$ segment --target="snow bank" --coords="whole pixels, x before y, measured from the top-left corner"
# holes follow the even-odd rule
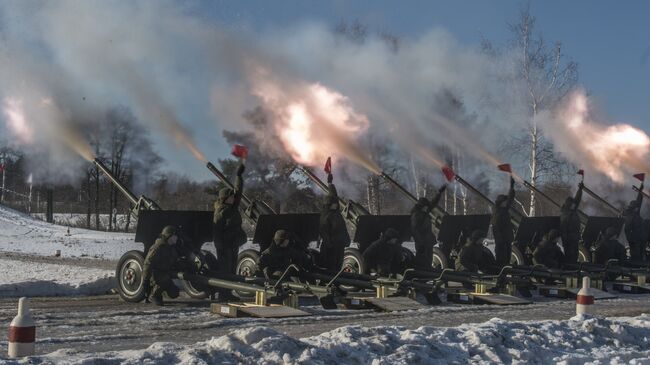
[[[68,227],[55,225],[34,219],[29,216],[0,205],[0,251],[26,253],[47,256],[53,255],[56,250],[60,250],[63,257],[92,257],[117,260],[125,252],[135,249],[143,249],[142,245],[134,242],[134,234],[94,231],[82,229],[71,228],[68,235]]]
[[[114,275],[114,271],[92,268],[87,268],[75,266],[0,259],[0,297],[43,296],[64,296],[105,294],[116,286]]]
[[[187,346],[170,343],[155,343],[147,349],[98,353],[82,353],[71,350],[60,350],[47,355],[15,362],[4,360],[6,364],[92,364],[97,363],[150,364],[291,364],[295,363],[324,364],[414,364],[457,363],[556,363],[570,364],[590,362],[599,363],[650,363],[650,316],[645,315],[635,318],[602,319],[577,317],[566,321],[510,322],[496,318],[479,325],[465,325],[453,328],[426,327],[410,330],[399,327],[380,327],[368,328],[357,326],[343,327],[314,337],[295,339],[271,329],[260,327],[237,330],[228,335]]]

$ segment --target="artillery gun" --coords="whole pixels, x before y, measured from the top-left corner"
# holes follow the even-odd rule
[[[623,225],[623,219],[619,217],[589,216],[583,211],[578,209],[577,213],[581,224],[581,241],[579,247],[579,262],[588,262],[592,261],[592,257],[591,250],[599,238],[609,226],[616,228],[619,235]],[[562,208],[560,204],[552,198],[535,187],[527,181],[524,181],[524,186],[539,195],[558,208]],[[589,189],[583,187],[583,191],[588,192],[588,194],[596,194]]]

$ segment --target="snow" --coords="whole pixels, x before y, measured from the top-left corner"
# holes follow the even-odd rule
[[[0,251],[25,253],[46,256],[50,256],[60,249],[62,257],[90,257],[117,260],[125,252],[136,249],[142,250],[142,244],[134,243],[134,234],[126,233],[104,232],[73,228],[64,227],[51,224],[34,219],[26,215],[0,205]]]
[[[167,342],[157,342],[145,349],[91,353],[63,349],[44,355],[14,361],[0,358],[0,363],[13,364],[92,364],[96,363],[153,364],[302,364],[419,364],[472,363],[482,364],[495,363],[549,363],[570,364],[579,363],[650,364],[650,315],[642,315],[638,317],[615,318],[577,317],[562,321],[545,321],[513,322],[495,318],[481,324],[465,325],[450,328],[426,326],[411,330],[394,326],[367,327],[357,326],[343,327],[308,338],[297,339],[266,327],[254,327],[235,330],[227,335],[188,345],[183,345]]]
[[[105,294],[115,287],[114,271],[101,269],[55,264],[17,260],[0,259],[0,293],[0,297],[43,296],[55,296],[92,295]]]

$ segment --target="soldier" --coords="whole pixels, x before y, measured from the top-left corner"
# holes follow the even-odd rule
[[[337,272],[341,270],[344,254],[345,247],[349,246],[350,242],[350,237],[344,220],[339,209],[339,201],[336,186],[332,183],[333,179],[333,175],[328,173],[328,182],[329,190],[320,214],[320,235],[321,239],[320,252],[321,265],[330,271]]]
[[[614,227],[608,227],[605,231],[603,236],[596,246],[594,253],[594,262],[600,264],[606,264],[610,260],[615,259],[621,262],[627,260],[626,248],[616,239],[618,232]]]
[[[259,267],[267,280],[272,276],[279,276],[292,264],[297,266],[302,269],[309,268],[309,258],[302,249],[296,247],[296,242],[292,237],[291,233],[284,230],[277,230],[274,235],[273,241],[269,247],[261,255],[259,261]]]
[[[642,193],[644,185],[641,184],[636,200],[631,201],[623,213],[625,224],[625,232],[626,238],[629,244],[630,254],[630,260],[635,261],[641,261],[645,260],[645,248],[648,238],[648,232],[643,220],[640,215],[640,211],[642,203],[643,197]]]
[[[465,244],[461,249],[456,261],[456,270],[461,271],[465,271],[477,273],[479,272],[488,273],[492,271],[495,267],[495,260],[493,255],[483,244],[485,237],[485,233],[479,230],[476,230],[470,235]]]
[[[363,261],[366,273],[370,273],[372,269],[380,276],[387,276],[399,273],[402,262],[401,257],[401,247],[402,243],[399,232],[392,228],[388,228],[379,239],[372,243],[363,253]]]
[[[432,265],[433,255],[433,248],[436,243],[436,237],[433,232],[432,228],[432,224],[430,216],[431,211],[436,207],[447,185],[443,185],[438,191],[431,201],[424,197],[420,198],[411,211],[411,228],[416,250],[415,261],[415,267],[421,269],[430,269]],[[444,251],[449,254],[450,249]]]
[[[507,266],[510,262],[512,241],[514,240],[513,231],[513,226],[511,221],[510,210],[514,201],[515,196],[514,183],[514,179],[511,175],[510,180],[510,187],[508,195],[499,195],[496,200],[493,214],[491,220],[492,230],[495,242],[495,253],[496,263],[498,267]]]
[[[560,231],[556,229],[551,229],[545,236],[533,253],[533,261],[535,265],[542,265],[550,269],[559,269],[565,261],[565,256],[557,243],[561,235]]]
[[[584,185],[581,181],[579,184],[579,188],[574,197],[567,197],[567,198],[561,208],[560,223],[560,229],[565,258],[565,263],[573,264],[578,262],[578,258],[580,235],[580,219],[578,215],[578,208],[581,201],[581,198]]]
[[[170,298],[177,298],[179,294],[179,290],[174,283],[172,279],[172,268],[176,263],[179,257],[175,246],[178,240],[176,233],[176,229],[172,226],[167,226],[162,231],[159,237],[148,251],[144,261],[143,276],[144,282],[149,284],[152,289],[150,297],[155,305],[163,306],[163,294],[165,291]]]
[[[220,190],[218,197],[214,204],[213,233],[213,239],[217,255],[219,270],[225,274],[235,274],[239,247],[246,242],[247,238],[246,234],[242,228],[242,219],[239,210],[239,206],[243,192],[243,181],[242,176],[246,167],[240,162],[236,172],[237,176],[235,182],[235,187],[234,191],[227,187]],[[230,290],[220,289],[220,299],[231,300],[233,296]]]

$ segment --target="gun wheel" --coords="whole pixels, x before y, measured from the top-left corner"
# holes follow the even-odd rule
[[[583,244],[579,245],[578,256],[578,261],[581,262],[591,262],[591,254],[589,250],[583,245],[581,245]]]
[[[515,266],[522,266],[526,265],[526,258],[522,251],[517,247],[518,246],[513,245],[511,251],[511,255],[510,264],[514,265]]]
[[[118,292],[121,298],[128,302],[140,302],[145,298],[143,274],[144,260],[144,253],[140,251],[135,250],[125,253],[120,259],[116,271],[116,276],[118,283]]]
[[[436,247],[433,248],[432,263],[432,268],[441,270],[447,268],[449,266],[447,257],[442,250]]]

